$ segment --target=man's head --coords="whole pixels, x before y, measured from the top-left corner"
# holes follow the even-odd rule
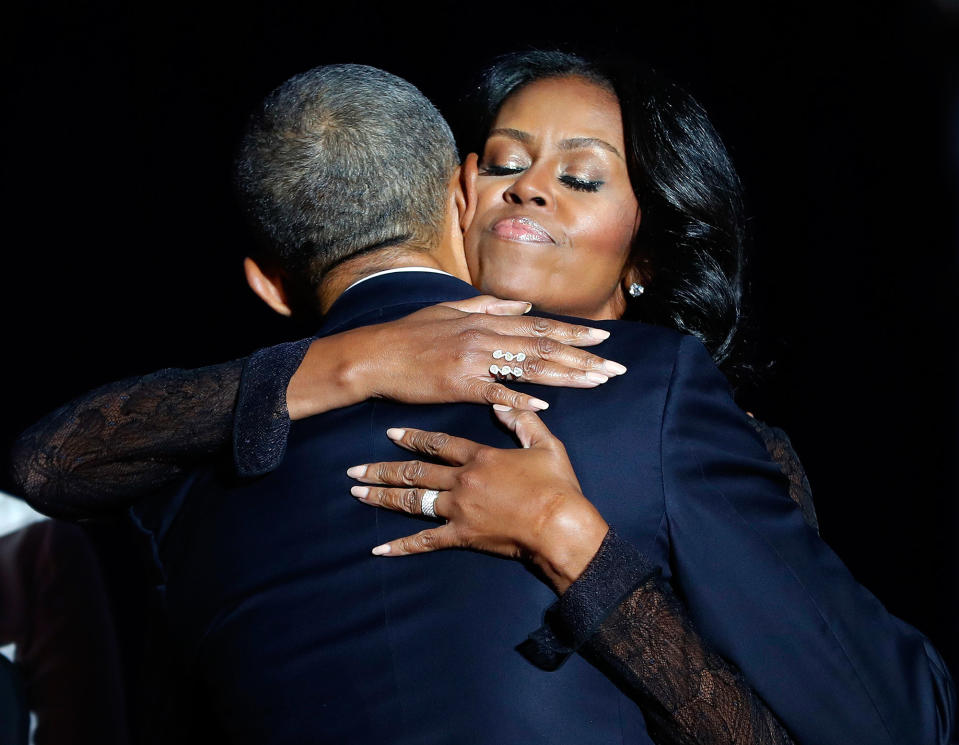
[[[357,256],[389,255],[391,246],[406,252],[431,252],[440,242],[448,220],[450,185],[459,163],[455,143],[447,123],[425,96],[411,84],[384,71],[367,66],[347,64],[318,67],[291,78],[271,93],[251,119],[240,146],[235,175],[241,201],[262,242],[256,265],[270,280],[280,278],[285,294],[282,302],[294,309],[308,311],[317,303],[319,289],[331,270]]]

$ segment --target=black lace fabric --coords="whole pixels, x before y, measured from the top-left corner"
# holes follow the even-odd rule
[[[799,505],[806,523],[819,532],[818,520],[813,501],[811,488],[805,472],[788,436],[782,429],[770,426],[750,416],[749,422],[762,440],[771,458],[780,468],[789,481],[789,495]]]
[[[785,745],[794,741],[736,668],[717,653],[700,637],[670,585],[638,549],[610,529],[584,573],[546,612],[546,623],[516,649],[543,670],[555,670],[577,650],[635,700],[643,711],[649,733],[656,743],[674,745]]]
[[[693,629],[681,605],[658,574],[654,574],[628,595],[602,624],[583,649],[584,653],[637,701],[643,711],[649,732],[656,742],[680,745],[717,744],[784,745],[793,741],[774,715],[732,665],[711,650]]]
[[[193,370],[169,369],[108,384],[83,395],[43,418],[19,436],[10,453],[13,477],[26,499],[37,509],[56,518],[73,519],[95,517],[127,506],[138,498],[181,478],[191,467],[228,447],[233,426],[233,414],[244,363],[243,359]]]

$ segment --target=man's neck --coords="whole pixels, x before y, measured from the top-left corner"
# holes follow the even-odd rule
[[[442,271],[457,276],[457,267],[445,267],[432,253],[424,251],[395,251],[387,255],[358,257],[335,268],[323,281],[319,289],[321,312],[325,314],[339,296],[353,285],[374,274],[394,269],[411,268],[421,268]],[[468,282],[468,277],[457,277]]]

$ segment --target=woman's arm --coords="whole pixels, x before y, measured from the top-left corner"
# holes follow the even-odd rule
[[[516,433],[523,449],[501,450],[442,434],[390,429],[388,436],[403,447],[457,464],[453,468],[423,463],[379,463],[356,467],[348,473],[366,483],[387,485],[353,487],[353,494],[365,503],[422,515],[423,484],[440,491],[433,508],[448,523],[374,548],[377,555],[397,556],[452,547],[466,547],[528,561],[561,596],[547,614],[548,623],[519,648],[536,665],[552,671],[577,649],[633,697],[642,708],[655,739],[662,743],[729,743],[780,744],[793,742],[776,718],[733,666],[714,652],[695,631],[669,585],[635,548],[617,536],[583,495],[564,448],[535,414],[497,407],[497,416]]]
[[[543,408],[547,403],[510,389],[493,379],[488,370],[491,351],[500,347],[528,353],[523,367],[528,379],[551,385],[593,387],[623,369],[581,349],[605,339],[606,331],[523,315],[529,305],[485,296],[424,309],[403,319],[319,339],[309,339],[260,350],[246,359],[193,370],[171,369],[108,384],[74,400],[37,422],[19,437],[11,451],[12,474],[25,499],[44,513],[68,519],[91,517],[126,507],[138,498],[175,481],[200,462],[232,450],[237,473],[246,476],[266,473],[282,461],[290,421],[378,396],[412,403],[457,401],[502,402],[521,408]]]
[[[11,450],[12,476],[21,493],[35,509],[57,518],[74,519],[96,516],[130,504],[133,500],[181,477],[190,466],[227,448],[243,362],[239,360],[194,370],[168,369],[111,383],[84,394],[41,419],[20,435]]]

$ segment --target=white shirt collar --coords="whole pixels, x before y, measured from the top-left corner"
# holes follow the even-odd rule
[[[435,268],[427,267],[407,266],[409,267],[399,267],[376,272],[365,277],[353,283],[343,291],[345,292],[370,279],[376,277],[393,273],[408,272],[423,272],[443,274],[449,276],[454,276],[447,272]]]

